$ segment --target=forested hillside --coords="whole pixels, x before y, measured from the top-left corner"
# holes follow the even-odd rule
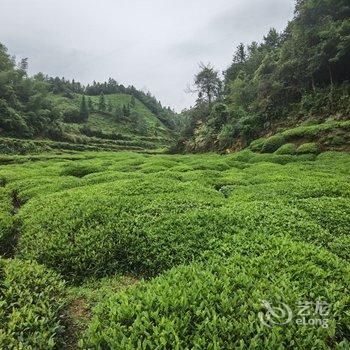
[[[210,65],[201,65],[201,71],[195,76],[195,84],[198,97],[195,107],[185,112],[188,122],[177,145],[172,151],[196,151],[241,149],[249,145],[251,141],[261,136],[269,136],[274,133],[303,124],[319,124],[331,119],[336,120],[348,119],[350,114],[350,5],[348,0],[297,0],[294,18],[282,33],[278,33],[275,29],[271,29],[260,43],[254,41],[248,45],[240,44],[234,54],[233,61],[220,80],[220,74]]]
[[[52,78],[40,73],[32,77],[27,75],[28,59],[22,59],[19,63],[7,53],[5,46],[0,45],[0,135],[2,139],[2,152],[33,150],[44,142],[45,147],[74,147],[80,149],[86,145],[90,149],[140,149],[160,147],[167,145],[178,127],[178,117],[170,108],[166,108],[149,93],[145,93],[132,86],[126,87],[117,83],[113,78],[104,83],[95,83],[85,86],[77,82],[67,80],[63,78]],[[31,142],[24,141],[30,139],[35,140]]]

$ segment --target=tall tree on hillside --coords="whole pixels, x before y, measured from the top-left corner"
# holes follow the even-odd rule
[[[28,69],[28,58],[23,58],[19,63],[18,68],[24,72],[26,73]]]
[[[115,110],[115,115],[117,121],[118,119],[118,121],[124,116],[123,111],[123,110],[118,104]]]
[[[264,45],[268,50],[272,50],[277,48],[279,46],[280,42],[280,36],[276,29],[275,28],[271,28],[266,36],[264,36]]]
[[[90,112],[93,111],[94,107],[91,97],[88,97],[88,108]]]
[[[247,53],[245,47],[243,43],[240,43],[237,47],[233,57],[232,63],[230,67],[224,72],[225,80],[225,85],[227,85],[229,81],[236,79],[241,70],[244,69],[245,65],[247,61]],[[249,51],[250,53],[250,48]]]
[[[89,115],[89,111],[86,100],[85,95],[82,95],[82,96],[79,113],[79,118],[81,122],[87,122]]]
[[[240,43],[237,47],[236,51],[234,55],[233,62],[238,63],[244,63],[246,60],[247,56],[245,47],[243,43]]]
[[[221,91],[222,83],[219,77],[219,74],[210,64],[206,65],[202,63],[200,65],[200,71],[195,77],[195,83],[197,90],[198,94],[204,97],[210,106],[214,100],[219,96]]]
[[[128,118],[130,117],[130,113],[131,113],[129,105],[124,105],[123,108],[123,115]]]
[[[135,108],[136,104],[136,101],[134,96],[132,94],[130,102],[130,106],[133,108]]]
[[[102,91],[99,97],[99,102],[98,106],[99,110],[100,111],[104,112],[106,109],[106,104],[105,97],[103,93]]]

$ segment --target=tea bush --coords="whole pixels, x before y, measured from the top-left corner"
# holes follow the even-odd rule
[[[60,338],[63,328],[60,322],[59,314],[64,304],[64,284],[58,275],[33,262],[16,260],[10,260],[0,259],[0,293],[1,297],[0,306],[0,349],[53,349],[58,348],[61,343]]]
[[[318,250],[312,245],[296,243],[285,239],[261,234],[251,237],[248,241],[244,233],[229,238],[219,244],[215,253],[206,255],[206,262],[177,267],[151,281],[114,295],[99,303],[94,312],[93,320],[80,345],[84,348],[141,349],[227,349],[242,348],[273,349],[282,347],[292,349],[296,347],[305,349],[309,348],[328,349],[330,343],[333,347],[346,348],[349,344],[349,316],[346,311],[350,301],[349,292],[349,267],[331,254],[323,250]],[[260,322],[257,316],[263,309],[260,300],[268,300],[274,303],[282,301],[294,308],[299,300],[311,300],[327,300],[333,306],[328,321],[329,327],[302,327],[293,322],[283,326],[276,326],[271,330]]]
[[[275,154],[283,155],[286,154],[292,155],[296,153],[296,146],[292,143],[288,143],[283,145],[275,151]]]
[[[104,152],[64,153],[6,158],[6,165],[0,166],[0,227],[18,228],[19,239],[15,257],[42,264],[59,272],[78,290],[86,279],[98,282],[102,276],[131,276],[147,280],[125,291],[106,293],[93,299],[99,301],[90,326],[81,344],[81,348],[150,349],[184,348],[213,349],[252,348],[262,349],[289,348],[309,349],[347,348],[349,344],[349,296],[350,156],[346,153],[297,154],[255,153],[248,150],[224,156],[213,154],[175,156],[142,154],[128,152],[112,153]],[[291,324],[269,328],[260,323],[258,313],[263,310],[260,299],[286,303],[292,307],[299,301],[328,301],[332,307],[328,328]],[[14,330],[11,337],[31,343],[31,335]],[[13,192],[20,206],[18,214],[14,211]],[[5,321],[6,330],[12,324]]]
[[[179,231],[174,232],[172,237],[169,232],[165,238],[162,230],[155,236],[151,226],[158,226],[165,217],[168,221],[170,213],[180,214],[221,205],[222,195],[214,190],[190,183],[181,183],[171,180],[154,181],[146,180],[141,181],[137,180],[126,180],[110,184],[104,184],[62,193],[31,201],[22,211],[20,218],[24,221],[19,248],[22,257],[36,260],[58,270],[69,278],[79,278],[90,274],[101,275],[118,271],[137,271],[142,273],[153,274],[171,266],[170,261],[166,262],[166,244],[170,246],[177,240],[181,238],[184,252],[189,244],[185,235],[182,239]],[[180,251],[175,251],[173,259],[177,261],[183,259]],[[160,242],[164,243],[164,254],[159,254]]]
[[[308,154],[306,153],[316,154],[320,152],[319,146],[315,143],[305,143],[301,145],[297,148],[297,153],[300,154]]]
[[[0,187],[0,255],[7,254],[12,247],[13,239],[13,228],[14,222],[12,212],[13,208],[12,203],[12,199],[11,195],[7,189]]]
[[[281,135],[277,134],[273,136],[272,136],[265,140],[261,150],[264,153],[271,153],[275,151],[285,143],[285,138]]]

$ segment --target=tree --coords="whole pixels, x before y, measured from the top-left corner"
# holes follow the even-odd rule
[[[80,105],[79,116],[80,122],[87,122],[89,115],[89,110],[86,101],[85,95],[82,95],[81,103]]]
[[[269,50],[275,49],[279,46],[280,42],[280,36],[276,29],[275,28],[271,28],[266,36],[264,36],[264,46]]]
[[[21,60],[18,66],[19,69],[26,73],[28,68],[28,58],[25,58],[21,59]]]
[[[244,63],[246,60],[247,56],[244,44],[242,43],[240,43],[239,47],[238,45],[236,51],[234,55],[233,62],[236,63]]]
[[[99,102],[98,106],[99,110],[100,111],[104,112],[106,109],[106,104],[105,97],[103,92],[102,91],[99,97]]]
[[[135,108],[136,104],[136,101],[134,96],[132,94],[130,102],[130,106],[133,108]]]
[[[118,105],[116,108],[115,113],[116,119],[119,120],[124,116],[123,109]]]
[[[123,108],[123,115],[128,118],[130,117],[130,113],[131,113],[129,105],[124,105]]]
[[[91,97],[88,97],[88,107],[89,111],[93,111],[94,109],[94,107]]]
[[[200,67],[200,72],[195,75],[195,84],[197,88],[198,95],[204,97],[210,106],[215,98],[216,99],[220,94],[221,92],[222,83],[219,77],[219,73],[209,64],[205,66],[202,62],[199,67]]]

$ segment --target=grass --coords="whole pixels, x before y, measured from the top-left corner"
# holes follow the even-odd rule
[[[3,164],[0,168],[1,201],[0,231],[10,237],[15,221],[19,240],[14,252],[15,259],[2,259],[7,263],[41,266],[39,279],[48,274],[57,277],[46,280],[49,299],[52,291],[61,295],[61,286],[57,281],[66,280],[64,310],[52,301],[45,310],[49,315],[45,323],[38,325],[33,321],[43,313],[42,309],[34,307],[28,324],[45,337],[35,340],[30,332],[23,337],[19,327],[7,332],[15,341],[38,348],[44,343],[61,348],[164,349],[172,348],[207,349],[254,348],[258,349],[291,348],[346,349],[350,343],[350,321],[348,311],[350,303],[349,229],[350,223],[350,154],[340,152],[292,154],[284,147],[284,152],[259,154],[248,150],[225,156],[215,154],[195,155],[154,155],[130,152],[68,152],[3,157]],[[283,326],[264,327],[257,314],[264,311],[261,300],[286,303],[295,311],[297,301],[328,302],[331,309],[327,317],[328,327],[312,326],[302,327],[293,322]],[[25,268],[11,284],[25,290],[25,297],[37,294],[28,286],[22,287],[22,280],[26,274]],[[26,320],[26,311],[18,308],[18,320]],[[13,192],[20,207],[18,213],[13,211]],[[5,303],[12,305],[13,297],[6,293]],[[12,323],[5,318],[5,329],[10,329]],[[59,330],[56,334],[51,325]]]

